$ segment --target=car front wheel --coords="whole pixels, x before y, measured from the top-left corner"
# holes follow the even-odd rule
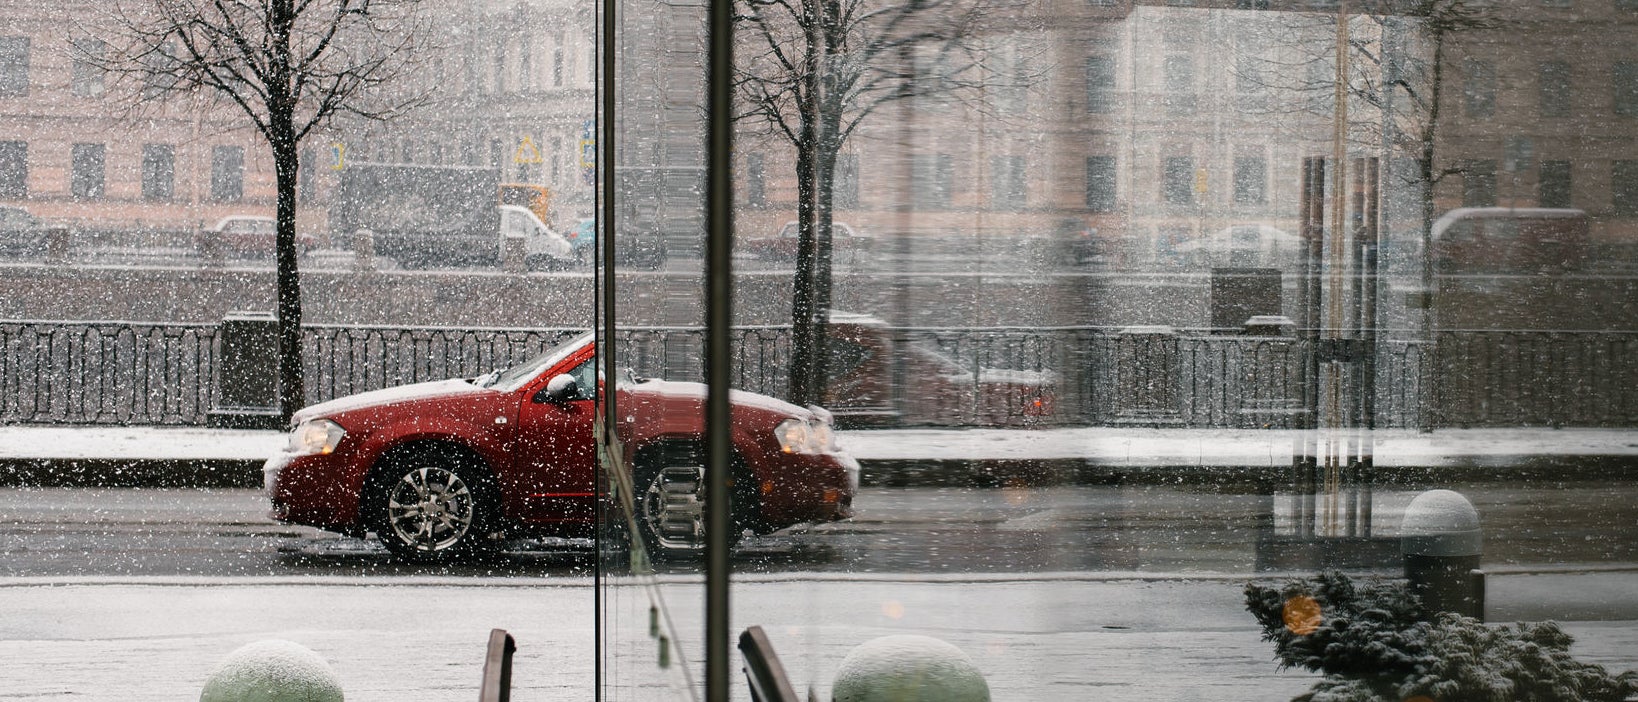
[[[645,543],[649,545],[652,555],[667,558],[687,558],[702,555],[706,546],[704,458],[698,446],[673,444],[651,454],[639,463],[634,486],[638,528]],[[738,541],[739,529],[735,528],[729,538],[730,545]]]
[[[454,456],[442,451],[431,451],[393,460],[386,467],[375,489],[374,518],[377,536],[391,552],[406,559],[425,562],[446,561],[475,554],[486,543],[494,508],[480,473]]]

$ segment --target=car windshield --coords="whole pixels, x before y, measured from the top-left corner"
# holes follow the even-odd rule
[[[592,333],[586,333],[574,337],[556,346],[550,348],[520,364],[479,378],[475,383],[483,387],[493,387],[507,391],[514,391],[535,377],[544,369],[553,365],[592,341]]]

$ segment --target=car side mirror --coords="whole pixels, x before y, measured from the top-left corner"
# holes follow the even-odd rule
[[[545,388],[535,396],[535,402],[549,402],[555,404],[563,404],[579,398],[580,393],[578,385],[574,377],[568,374],[560,374],[551,378]]]

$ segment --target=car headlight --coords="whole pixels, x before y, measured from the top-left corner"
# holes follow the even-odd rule
[[[793,453],[806,452],[809,444],[808,427],[807,423],[797,418],[787,418],[779,423],[774,430],[780,445],[781,451],[788,454]]]
[[[345,435],[345,430],[339,425],[329,419],[316,419],[301,423],[290,433],[289,451],[299,454],[331,454]]]
[[[807,421],[796,418],[787,418],[776,426],[775,431],[782,453],[798,453],[815,454],[828,452],[834,450],[834,437],[829,423],[818,419]]]
[[[834,439],[834,434],[831,427],[828,423],[817,420],[809,424],[809,436],[810,444],[815,448],[815,452],[829,452],[835,450]]]

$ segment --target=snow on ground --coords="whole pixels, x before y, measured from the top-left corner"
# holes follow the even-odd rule
[[[1043,429],[915,429],[839,431],[838,444],[861,460],[1029,460],[1084,459],[1094,463],[1118,465],[1205,465],[1272,466],[1287,464],[1301,432],[1293,430],[1231,430],[1079,427]],[[287,441],[283,432],[182,427],[117,426],[0,426],[0,459],[263,459],[282,449]],[[1509,428],[1505,429],[1449,429],[1426,433],[1413,430],[1377,430],[1375,463],[1384,466],[1434,466],[1485,460],[1506,461],[1528,456],[1638,456],[1638,429],[1577,429]],[[1338,440],[1348,440],[1350,433],[1337,433]]]
[[[348,700],[470,700],[477,692],[489,629],[505,628],[517,638],[513,700],[586,699],[592,686],[595,637],[588,578],[478,578],[461,583],[426,579],[274,578],[270,579],[181,578],[35,582],[0,579],[8,615],[0,621],[0,654],[7,662],[0,696],[101,701],[195,699],[215,664],[239,646],[264,639],[292,640],[318,653],[336,670]],[[924,634],[952,643],[972,657],[998,700],[1213,700],[1230,702],[1290,699],[1317,679],[1302,671],[1280,670],[1243,605],[1243,581],[1181,578],[941,582],[871,579],[808,581],[787,577],[740,582],[734,597],[734,627],[762,625],[799,691],[811,687],[823,700],[843,658],[853,647],[885,634]],[[611,673],[626,683],[617,699],[684,699],[643,688],[667,676],[655,666],[655,644],[648,634],[648,590],[615,582],[605,589]],[[1633,621],[1569,621],[1577,657],[1622,671],[1637,665],[1638,628]],[[660,584],[688,665],[698,672],[702,623],[698,581]],[[1497,589],[1498,599],[1554,600],[1585,590],[1587,575],[1506,577]],[[741,684],[734,699],[748,699]]]

